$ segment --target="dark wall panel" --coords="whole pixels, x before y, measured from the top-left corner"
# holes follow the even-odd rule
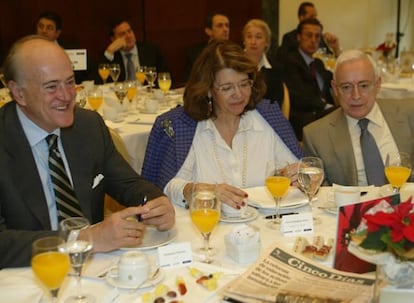
[[[23,36],[34,33],[35,29],[35,19],[41,11],[48,10],[55,11],[61,15],[63,20],[63,28],[61,40],[87,49],[93,60],[97,62],[102,55],[103,51],[109,42],[108,25],[111,20],[120,16],[124,16],[129,19],[138,39],[157,43],[161,48],[173,77],[173,82],[181,83],[184,64],[184,58],[185,50],[191,45],[205,40],[206,36],[203,29],[205,16],[212,11],[222,12],[228,15],[231,23],[231,39],[238,42],[240,41],[242,27],[250,18],[261,18],[261,1],[255,0],[155,0],[131,0],[115,1],[101,0],[0,0],[0,55],[4,56],[11,45],[15,40]]]

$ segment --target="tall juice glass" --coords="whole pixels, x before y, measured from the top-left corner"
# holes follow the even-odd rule
[[[192,200],[190,202],[190,216],[194,224],[201,233],[203,237],[204,241],[204,245],[205,259],[201,262],[208,263],[212,263],[213,260],[210,254],[210,250],[209,241],[211,233],[215,227],[218,223],[220,218],[220,203],[215,191],[209,189],[195,184],[194,183],[193,188]]]
[[[65,241],[62,237],[44,237],[34,241],[32,245],[32,254],[31,267],[37,278],[43,283],[46,288],[50,290],[52,302],[57,302],[58,292],[61,285],[69,270],[70,266],[68,255],[61,251],[61,248]]]
[[[385,169],[385,174],[392,187],[394,192],[399,192],[401,187],[404,185],[409,178],[411,174],[411,167],[410,154],[403,152],[395,152],[393,153],[388,153],[386,158]]]

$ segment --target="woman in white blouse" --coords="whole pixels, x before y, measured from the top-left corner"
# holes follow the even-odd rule
[[[280,111],[277,105],[262,99],[265,89],[264,81],[258,73],[256,64],[248,58],[239,45],[228,41],[214,41],[209,44],[198,58],[194,65],[184,93],[184,106],[170,111],[158,117],[151,132],[148,144],[142,172],[144,177],[156,183],[176,203],[185,205],[190,196],[194,182],[201,182],[213,186],[217,185],[220,197],[223,202],[237,209],[244,205],[247,194],[242,188],[264,185],[267,161],[296,163],[302,152],[291,127]]]

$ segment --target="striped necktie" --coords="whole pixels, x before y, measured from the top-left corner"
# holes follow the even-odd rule
[[[132,60],[132,53],[127,53],[125,55],[127,59],[127,65],[126,63],[127,71],[126,80],[135,80],[135,69],[134,64]]]
[[[60,152],[57,145],[57,140],[58,136],[54,134],[51,134],[46,137],[49,149],[49,156],[48,158],[49,170],[55,195],[59,223],[63,219],[70,217],[76,217],[83,216],[78,199],[77,199],[73,188],[66,172]]]
[[[379,151],[374,138],[367,128],[370,120],[365,118],[358,121],[358,124],[361,130],[360,139],[361,150],[363,158],[368,185],[372,185],[381,186],[386,184],[385,174],[384,169],[384,165]]]

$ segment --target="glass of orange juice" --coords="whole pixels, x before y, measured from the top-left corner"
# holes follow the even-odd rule
[[[159,88],[164,92],[162,93],[167,94],[172,84],[171,76],[169,72],[160,72],[158,75],[158,82]]]
[[[31,266],[35,275],[51,293],[52,298],[52,302],[57,302],[58,292],[60,287],[70,268],[69,256],[61,250],[63,249],[65,242],[64,238],[52,236],[50,237],[45,237],[35,240],[32,245],[32,255]]]
[[[103,94],[101,89],[96,88],[88,92],[88,102],[91,108],[95,111],[97,111],[102,104],[103,102]]]
[[[208,264],[213,262],[210,252],[211,250],[209,243],[211,233],[220,220],[220,203],[216,191],[207,185],[194,183],[193,186],[192,196],[189,207],[190,211],[190,216],[194,224],[201,233],[204,240],[204,246],[203,250],[205,254],[205,258],[201,261]]]
[[[399,192],[401,187],[406,183],[409,178],[411,174],[411,166],[410,155],[405,152],[392,152],[387,154],[385,165],[385,174],[392,187],[394,192]]]
[[[98,72],[103,82],[103,84],[105,84],[110,74],[110,65],[106,63],[101,63],[103,64],[99,64],[98,68]]]
[[[144,85],[146,79],[145,74],[146,70],[146,66],[139,66],[138,68],[137,66],[136,73],[136,79],[142,84],[140,85]]]
[[[289,177],[290,173],[288,171],[289,167],[289,163],[276,163],[273,161],[268,161],[266,169],[266,175],[265,184],[267,189],[273,198],[275,202],[275,214],[273,220],[269,221],[266,226],[273,229],[278,229],[281,221],[280,210],[280,205],[282,200],[284,196],[287,192],[290,186],[291,181]]]

